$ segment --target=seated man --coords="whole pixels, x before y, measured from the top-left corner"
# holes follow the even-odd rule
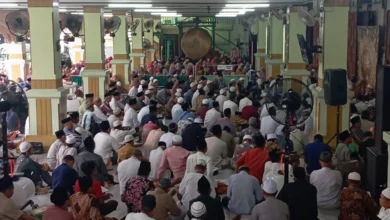
[[[37,219],[22,211],[18,208],[15,205],[10,198],[13,196],[14,192],[14,187],[12,179],[7,176],[1,179],[0,180],[0,219],[22,220],[37,220]]]
[[[52,174],[53,181],[52,185],[52,189],[53,189],[59,186],[65,189],[69,194],[73,194],[74,192],[74,188],[73,190],[76,180],[77,182],[78,176],[77,171],[73,169],[74,161],[74,157],[70,155],[66,155],[63,159],[62,161],[63,163],[54,170]]]
[[[213,134],[213,136],[206,138],[207,147],[208,149],[206,153],[207,156],[211,157],[213,164],[213,166],[221,168],[225,167],[229,165],[229,161],[227,157],[227,147],[226,143],[221,140],[222,133],[222,129],[220,125],[216,125],[212,126],[211,131]]]
[[[118,165],[121,161],[126,160],[133,154],[133,152],[137,149],[134,145],[134,137],[131,135],[126,135],[123,142],[121,143],[122,145],[117,151],[118,156],[117,161]]]
[[[110,132],[110,136],[117,140],[117,142],[123,142],[123,141],[127,135],[133,135],[136,133],[136,129],[132,128],[131,130],[127,129],[124,129],[123,130],[121,121],[118,120],[113,123],[113,127]]]
[[[229,184],[227,193],[227,197],[223,198],[222,202],[224,206],[228,207],[229,211],[236,214],[243,215],[247,215],[251,214],[252,208],[263,199],[259,182],[255,177],[249,174],[249,166],[243,165],[238,169],[239,173],[231,175],[229,179]]]
[[[120,189],[120,194],[121,196],[124,191],[125,187],[128,180],[134,177],[136,177],[141,163],[141,161],[143,158],[142,153],[139,149],[135,149],[132,153],[131,157],[127,159],[122,161],[118,166],[117,171],[118,178]]]
[[[125,220],[153,220],[154,212],[154,211],[156,207],[156,198],[152,195],[146,195],[142,198],[141,205],[141,212],[137,213],[130,213],[127,215]]]
[[[174,185],[180,182],[183,177],[184,177],[186,166],[186,162],[188,157],[190,153],[185,149],[182,146],[182,137],[178,135],[174,135],[172,139],[173,146],[165,150],[159,167],[158,172],[157,179],[161,179],[166,169],[170,168],[173,174],[174,178],[172,185],[173,184]]]
[[[48,185],[51,186],[52,184],[52,176],[48,173],[52,171],[47,164],[42,164],[44,165],[39,164],[30,158],[30,157],[33,153],[32,145],[28,142],[24,142],[19,146],[21,154],[19,158],[17,159],[16,164],[16,168],[15,172],[18,173],[24,173],[24,177],[31,179],[36,187],[36,190],[40,192],[48,192],[48,189],[43,188],[38,184],[43,181]]]
[[[101,132],[97,133],[94,138],[94,139],[96,146],[94,152],[102,157],[105,162],[106,166],[110,169],[112,164],[111,159],[112,156],[113,158],[113,151],[116,151],[119,147],[120,145],[118,141],[111,136],[110,135],[111,129],[108,121],[104,121],[100,124],[100,128]]]
[[[64,188],[60,187],[56,187],[50,196],[50,200],[54,205],[49,206],[44,212],[43,215],[43,220],[50,220],[54,219],[61,220],[72,220],[74,219],[70,212],[69,213],[68,209],[70,206],[70,199],[69,192]]]

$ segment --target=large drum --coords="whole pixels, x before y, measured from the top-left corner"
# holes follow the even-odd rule
[[[192,59],[199,59],[205,56],[209,51],[211,47],[211,43],[212,43],[211,37],[208,32],[204,29],[200,28],[193,28],[189,30],[183,35],[181,42],[181,47],[183,51],[186,55],[187,56]]]

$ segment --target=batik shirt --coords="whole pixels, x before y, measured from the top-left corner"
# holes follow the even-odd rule
[[[144,177],[138,176],[137,177],[131,178],[126,184],[125,189],[122,195],[122,201],[126,203],[128,207],[129,212],[141,212],[141,203],[142,199],[146,194],[149,191],[154,190],[154,186],[153,182]]]
[[[376,215],[378,208],[374,201],[368,194],[368,193],[359,187],[355,186],[349,186],[351,187],[345,188],[341,191],[340,198],[341,206],[340,211],[339,220],[367,220],[371,216]]]

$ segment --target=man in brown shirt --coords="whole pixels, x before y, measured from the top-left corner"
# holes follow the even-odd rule
[[[170,179],[164,178],[159,181],[158,186],[154,191],[147,192],[150,196],[151,195],[155,196],[156,200],[156,207],[154,211],[154,219],[161,220],[170,220],[172,215],[173,216],[181,216],[181,210],[177,205],[174,199],[173,200],[173,195],[176,194],[176,191],[169,191],[170,186],[171,188],[171,183]]]
[[[137,149],[134,145],[134,137],[131,135],[126,135],[124,141],[122,144],[123,144],[117,151],[118,157],[117,162],[118,164],[122,161],[127,159],[130,158],[133,152],[133,151]]]

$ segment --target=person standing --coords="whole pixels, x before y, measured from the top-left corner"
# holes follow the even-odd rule
[[[307,170],[308,174],[311,174],[314,170],[318,170],[322,168],[319,162],[320,156],[322,152],[331,152],[331,149],[327,144],[323,143],[323,136],[320,134],[316,134],[314,137],[314,141],[306,146],[304,150],[304,159],[307,164]]]
[[[284,185],[276,198],[284,202],[288,205],[290,216],[290,220],[316,220],[318,215],[317,204],[317,191],[315,187],[306,180],[306,174],[304,168],[300,167],[296,167],[293,171],[294,177],[294,182]]]
[[[348,174],[348,183],[347,187],[342,190],[340,196],[340,201],[341,205],[339,217],[339,220],[361,219],[364,220],[374,217],[378,210],[378,208],[376,204],[369,194],[364,190],[360,187],[361,179],[360,173],[353,172]]]
[[[350,159],[351,152],[348,146],[351,142],[352,144],[352,138],[347,129],[339,134],[339,138],[341,142],[337,145],[336,151],[335,154],[337,161],[337,167],[339,167],[348,162]]]
[[[265,219],[270,220],[290,220],[290,215],[288,207],[286,203],[275,198],[277,191],[277,185],[274,180],[270,179],[266,179],[263,184],[262,194],[265,200],[259,204],[254,207],[252,211],[251,220],[261,220]],[[307,219],[305,218],[301,218],[300,220]]]

